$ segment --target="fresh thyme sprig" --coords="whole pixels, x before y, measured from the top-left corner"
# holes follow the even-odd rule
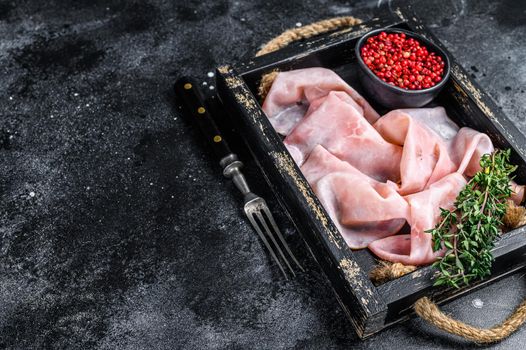
[[[473,280],[482,278],[490,274],[493,257],[491,251],[498,236],[502,225],[502,219],[506,211],[506,200],[511,196],[510,175],[517,167],[509,164],[510,149],[503,151],[498,150],[490,154],[484,155],[480,161],[481,169],[467,184],[457,197],[454,206],[455,210],[440,209],[442,219],[434,229],[428,230],[433,236],[433,250],[447,249],[444,255],[432,265],[438,268],[439,274],[435,281],[435,285],[446,285],[457,288],[468,284]]]

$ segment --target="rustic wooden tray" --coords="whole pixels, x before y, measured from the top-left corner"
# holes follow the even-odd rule
[[[282,71],[317,66],[333,69],[361,93],[356,77],[357,67],[354,46],[361,36],[371,30],[384,27],[404,28],[421,34],[447,51],[445,47],[434,37],[410,11],[398,9],[394,12],[360,25],[295,44],[282,50],[241,63],[235,66],[222,66],[217,69],[218,94],[278,199],[301,234],[313,256],[325,272],[341,305],[352,322],[359,336],[363,338],[410,317],[413,303],[422,296],[429,296],[439,304],[511,273],[526,265],[526,227],[521,227],[505,234],[497,243],[494,252],[495,259],[492,276],[473,285],[458,290],[433,286],[434,268],[424,267],[397,279],[375,287],[368,277],[369,272],[376,264],[376,260],[368,250],[352,251],[346,244],[286,149],[281,138],[274,130],[261,108],[256,93],[261,76],[275,69]],[[519,166],[516,179],[520,183],[526,183],[526,139],[469,76],[448,51],[451,61],[451,78],[440,94],[430,105],[441,105],[445,107],[449,116],[460,126],[468,126],[488,134],[497,148],[512,148],[512,162]],[[375,106],[382,113],[386,111]]]

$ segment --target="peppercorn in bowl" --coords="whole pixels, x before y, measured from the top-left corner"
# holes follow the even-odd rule
[[[401,29],[387,28],[372,31],[362,37],[358,42],[355,48],[357,58],[359,65],[359,79],[366,93],[378,103],[388,108],[421,107],[432,101],[438,94],[445,84],[450,74],[450,66],[448,57],[442,49],[421,35]]]

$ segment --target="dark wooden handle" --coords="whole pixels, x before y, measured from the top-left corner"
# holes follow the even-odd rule
[[[220,160],[232,153],[224,137],[221,133],[206,105],[204,97],[198,87],[199,85],[193,78],[183,77],[176,81],[175,86],[175,91],[177,96],[181,101],[183,106],[199,126],[205,137],[211,144],[216,154]]]

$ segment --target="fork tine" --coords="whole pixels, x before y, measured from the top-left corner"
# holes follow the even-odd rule
[[[280,269],[287,280],[289,279],[288,276],[279,260],[275,254],[273,250],[265,236],[260,227],[254,218],[252,213],[247,213],[248,218],[251,223],[253,227],[257,232],[259,236],[265,245],[272,257],[275,261]]]
[[[264,218],[260,211],[259,210],[255,212],[256,216],[264,227],[265,231],[270,238],[272,242],[276,248],[279,254],[287,265],[293,276],[295,276],[295,273],[291,266],[280,247],[274,237],[274,235],[268,226],[267,223]],[[265,208],[267,206],[261,206],[261,208]]]
[[[305,272],[305,271],[292,252],[289,247],[281,233],[270,211],[266,205],[262,207],[264,211],[276,234],[287,252],[301,271]]]

